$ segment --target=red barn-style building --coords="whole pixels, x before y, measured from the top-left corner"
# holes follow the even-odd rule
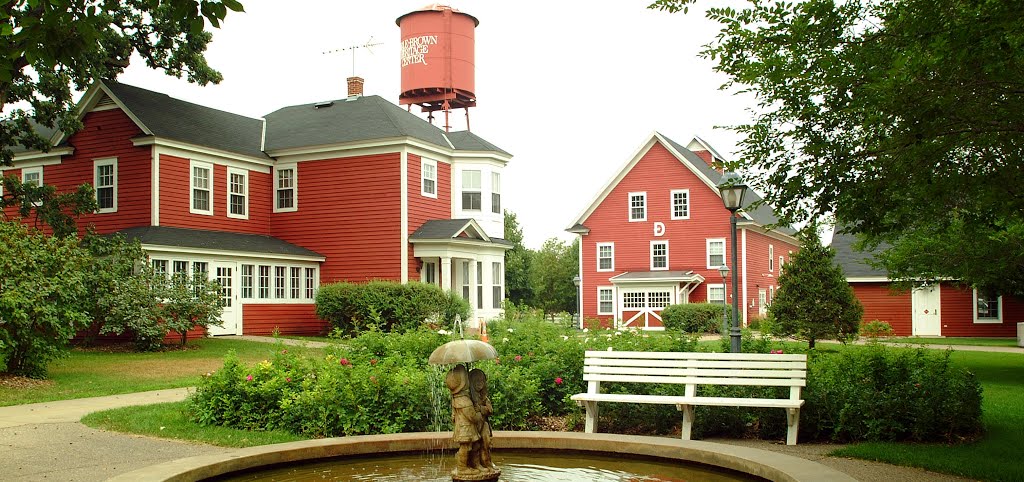
[[[833,237],[831,244],[836,253],[836,263],[843,268],[847,280],[864,309],[863,321],[879,320],[889,322],[896,336],[953,337],[1016,337],[1016,323],[1024,321],[1024,301],[1017,297],[982,291],[947,281],[906,290],[894,289],[886,271],[872,267],[868,262],[874,255],[854,249],[856,238],[849,234],[836,233]]]
[[[504,231],[501,204],[501,174],[511,155],[470,131],[447,133],[379,96],[362,95],[362,79],[350,79],[347,99],[285,107],[260,118],[251,118],[175,99],[160,93],[114,82],[98,82],[87,91],[79,106],[84,127],[76,133],[46,132],[55,147],[49,152],[16,152],[13,167],[2,168],[0,174],[69,191],[86,182],[95,186],[100,210],[79,220],[102,233],[120,232],[141,242],[157,271],[168,273],[206,273],[223,287],[223,326],[211,328],[211,334],[269,334],[276,328],[282,333],[313,334],[328,326],[314,315],[314,297],[320,283],[380,279],[404,282],[416,280],[455,290],[471,302],[474,321],[498,316],[504,291],[504,252],[511,246],[501,238]]]
[[[778,221],[767,206],[740,212],[737,237],[738,267],[739,293],[731,293],[731,279],[724,284],[718,267],[730,263],[730,213],[724,206],[717,187],[723,174],[712,166],[723,158],[701,138],[695,138],[685,147],[655,131],[598,194],[568,230],[580,236],[581,320],[596,319],[608,326],[663,330],[660,313],[667,305],[694,302],[731,303],[732,296],[739,296],[743,326],[754,318],[764,315],[778,285],[778,275],[800,244],[789,229],[765,229]],[[759,200],[754,192],[748,191],[748,203]]]

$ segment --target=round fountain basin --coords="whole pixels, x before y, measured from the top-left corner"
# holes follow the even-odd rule
[[[851,482],[855,480],[847,475],[811,461],[773,452],[738,446],[667,438],[567,432],[510,432],[496,431],[492,440],[496,462],[502,470],[502,480],[511,480],[508,468],[499,457],[511,450],[525,450],[537,454],[548,454],[568,463],[584,451],[587,458],[611,456],[620,464],[637,459],[647,462],[657,459],[655,469],[644,469],[642,476],[657,476],[660,465],[677,466],[693,463],[749,474],[752,478],[732,480],[756,480],[760,478],[775,481],[804,482]],[[317,464],[331,458],[331,464],[358,457],[363,468],[383,461],[366,460],[366,456],[382,457],[391,454],[428,453],[428,461],[450,471],[454,447],[450,432],[436,432],[346,437],[277,444],[241,449],[230,453],[181,459],[122,474],[110,481],[195,481],[211,479],[224,480],[224,476],[249,474],[256,469],[276,470],[287,464],[302,462]],[[582,469],[588,464],[553,464],[545,462],[546,467]],[[660,480],[703,480],[693,476],[684,478],[644,479],[594,479],[651,481]],[[513,461],[512,465],[529,465]],[[548,480],[581,480],[576,478]],[[441,453],[447,460],[440,462]]]

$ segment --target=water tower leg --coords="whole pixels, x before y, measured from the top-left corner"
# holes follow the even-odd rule
[[[465,109],[464,107],[465,112],[466,122],[467,131],[471,131],[470,126],[469,111],[467,106]]]

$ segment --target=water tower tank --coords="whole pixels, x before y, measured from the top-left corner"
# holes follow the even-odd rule
[[[480,22],[474,17],[447,6],[433,4],[399,17],[396,21],[401,31],[401,84],[400,105],[415,104],[421,106],[424,112],[476,106],[475,85],[475,28]]]

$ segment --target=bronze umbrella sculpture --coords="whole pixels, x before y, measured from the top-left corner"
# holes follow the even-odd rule
[[[482,341],[476,340],[454,340],[434,349],[427,362],[434,365],[455,365],[445,377],[445,383],[452,395],[452,406],[453,440],[460,446],[456,458],[456,466],[451,473],[454,482],[471,481],[496,481],[502,472],[492,464],[490,455],[491,441],[491,429],[488,420],[493,410],[487,391],[486,375],[479,369],[468,370],[466,364],[481,360],[496,359],[498,355],[494,347]]]

